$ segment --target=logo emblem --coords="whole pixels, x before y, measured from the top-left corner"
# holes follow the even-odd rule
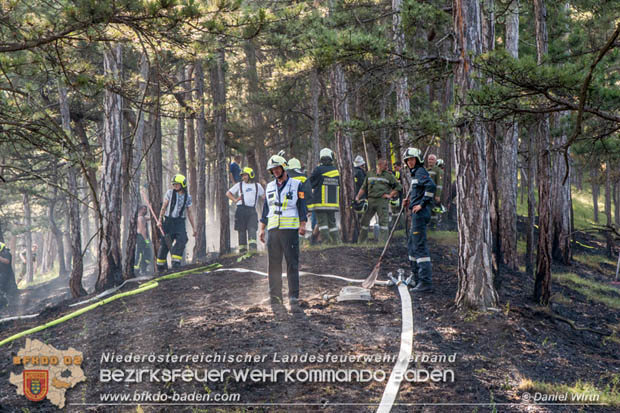
[[[40,401],[44,399],[48,392],[48,370],[23,370],[23,386],[24,394],[30,401]]]

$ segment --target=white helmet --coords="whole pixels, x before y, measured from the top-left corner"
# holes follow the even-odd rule
[[[419,164],[423,164],[424,162],[422,158],[422,151],[417,148],[410,147],[405,151],[403,156],[403,160],[405,163],[407,159],[411,158],[415,158],[417,159]]]
[[[437,167],[443,168],[444,166],[444,160],[442,159],[437,159],[436,164]]]
[[[330,158],[333,162],[334,156],[333,151],[330,149],[326,147],[326,148],[321,149],[319,156],[319,159],[325,158],[323,157]]]
[[[286,169],[287,165],[286,161],[282,156],[278,155],[274,155],[268,160],[267,169],[268,170],[270,170],[278,166],[280,166],[284,169]]]
[[[362,156],[358,155],[354,160],[353,164],[355,168],[356,167],[359,167],[366,164]]]

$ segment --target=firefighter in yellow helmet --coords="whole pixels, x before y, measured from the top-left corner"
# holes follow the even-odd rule
[[[188,240],[186,229],[186,217],[189,218],[192,228],[194,238],[197,234],[192,211],[192,199],[188,191],[186,178],[182,175],[178,174],[173,177],[172,182],[173,189],[168,190],[165,195],[161,210],[159,214],[159,226],[162,231],[173,240],[173,244],[170,249],[163,238],[160,241],[160,245],[157,257],[157,269],[159,273],[167,270],[167,256],[170,251],[173,268],[180,266],[182,261],[185,247]]]
[[[268,162],[267,169],[275,178],[267,184],[262,216],[260,222],[259,239],[265,244],[265,229],[268,229],[267,244],[269,267],[269,282],[270,300],[272,305],[282,305],[282,258],[286,258],[289,301],[292,308],[298,308],[299,292],[299,236],[304,236],[307,213],[304,193],[300,181],[291,178],[287,173],[286,168],[287,164],[285,159],[278,155],[273,155]]]
[[[335,215],[339,208],[339,197],[340,177],[338,169],[334,164],[334,154],[332,150],[328,148],[323,148],[320,152],[320,165],[315,168],[311,175],[309,180],[313,193],[312,198],[307,208],[316,212],[321,240],[334,244],[338,242],[339,238]]]
[[[251,182],[255,176],[253,169],[249,167],[244,167],[241,172],[241,181],[237,183],[226,192],[227,197],[236,204],[236,209],[234,223],[234,229],[238,231],[239,247],[239,253],[245,253],[248,249],[248,245],[250,250],[257,250],[257,245],[256,236],[258,225],[258,219],[256,210],[256,206],[260,205],[259,198],[262,199],[265,195],[263,187],[258,183]]]

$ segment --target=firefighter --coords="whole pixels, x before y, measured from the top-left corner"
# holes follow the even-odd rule
[[[258,221],[256,207],[259,203],[259,198],[264,198],[264,188],[258,183],[251,183],[250,180],[254,179],[255,174],[252,168],[248,167],[244,167],[241,172],[241,181],[235,185],[226,192],[227,197],[236,204],[236,209],[234,223],[234,229],[238,231],[239,249],[239,253],[245,253],[248,249],[248,244],[250,250],[257,250],[256,236],[258,225]]]
[[[187,187],[187,181],[184,175],[177,174],[173,177],[172,182],[173,189],[168,190],[165,195],[161,210],[159,216],[159,228],[174,241],[170,250],[163,236],[161,239],[157,259],[157,268],[159,273],[167,270],[167,257],[169,251],[171,254],[172,268],[180,267],[182,260],[185,247],[188,240],[186,229],[186,217],[188,218],[192,227],[194,238],[197,234],[191,209],[192,199]]]
[[[431,213],[431,219],[429,228],[432,229],[436,228],[437,224],[438,224],[441,212],[440,193],[440,187],[442,180],[443,170],[439,167],[439,163],[435,154],[430,154],[427,159],[427,170],[429,175],[435,184],[436,188],[435,196],[432,202]]]
[[[354,166],[353,170],[354,174],[355,190],[356,195],[358,193],[366,177],[366,167],[365,169],[366,163],[362,156],[358,155],[354,160],[353,164]]]
[[[377,162],[376,172],[369,172],[364,181],[362,187],[357,194],[355,199],[358,203],[363,195],[368,195],[368,208],[363,217],[361,223],[360,242],[365,242],[368,237],[369,222],[376,213],[378,215],[380,240],[387,240],[388,224],[388,216],[389,200],[396,196],[402,188],[401,184],[397,181],[393,174],[388,171],[388,161],[380,158]]]
[[[299,297],[299,236],[305,236],[305,226],[307,219],[307,211],[303,189],[299,180],[291,179],[285,169],[287,165],[286,161],[282,156],[274,155],[268,160],[267,169],[275,178],[267,184],[265,201],[260,222],[259,239],[265,244],[265,227],[268,231],[267,242],[269,265],[269,285],[270,301],[272,305],[282,305],[282,257],[286,258],[287,266],[287,276],[289,295],[289,302],[292,308],[297,308]]]
[[[292,178],[298,180],[302,183],[302,187],[304,192],[304,199],[310,199],[311,195],[311,188],[309,188],[309,182],[306,173],[303,169],[300,161],[296,158],[292,158],[287,162],[287,166],[286,170],[288,175]],[[311,237],[311,243],[316,242],[318,237],[318,226],[316,229],[317,234],[314,237],[314,231],[313,231],[305,236],[306,238]],[[314,219],[316,222],[316,217]],[[315,229],[313,226],[313,230]]]
[[[18,291],[14,273],[12,267],[12,256],[9,248],[2,242],[0,242],[0,310],[10,303],[16,295]]]
[[[147,207],[143,205],[138,208],[137,215],[137,222],[136,249],[134,271],[140,274],[146,274],[151,264],[152,254],[151,242],[148,234],[147,217],[146,218],[147,211]]]
[[[405,152],[403,159],[410,171],[412,180],[408,207],[411,211],[412,217],[412,224],[411,233],[408,240],[408,254],[415,286],[411,292],[428,292],[432,290],[432,268],[429,250],[427,245],[426,228],[430,220],[432,206],[436,187],[423,165],[423,157],[421,151],[416,148],[408,148]]]
[[[317,216],[320,235],[322,241],[334,244],[338,243],[339,238],[335,215],[339,208],[339,189],[340,183],[339,172],[334,163],[334,154],[332,150],[328,148],[323,148],[320,152],[320,165],[315,168],[311,175],[309,180],[313,193],[308,209],[312,210]]]

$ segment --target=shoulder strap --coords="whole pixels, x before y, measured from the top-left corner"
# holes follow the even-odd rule
[[[172,195],[169,207],[169,216],[172,217],[174,210],[176,206],[177,199],[177,195],[176,191],[172,190]]]
[[[243,206],[245,206],[245,201],[243,189],[243,181],[240,181],[239,183],[240,187],[239,192],[240,190],[241,201]]]
[[[179,212],[179,213],[178,217],[181,218],[183,217],[183,215],[187,202],[189,195],[189,194],[186,188],[183,204]]]
[[[255,200],[254,207],[256,207],[258,199],[258,185],[259,184],[255,183]]]

